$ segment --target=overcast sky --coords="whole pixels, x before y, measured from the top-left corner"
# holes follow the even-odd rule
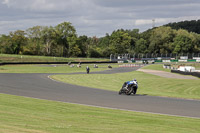
[[[187,20],[196,20],[200,19],[200,0],[0,0],[0,34],[7,34],[11,31],[19,30],[25,30],[34,26],[40,25],[41,26],[54,26],[65,21],[72,23],[76,30],[78,35],[96,36],[99,37],[103,36],[107,33],[111,34],[115,30],[123,28],[124,29],[138,29],[142,32],[152,27],[152,20],[155,19],[155,26],[159,26],[171,22],[177,22]]]

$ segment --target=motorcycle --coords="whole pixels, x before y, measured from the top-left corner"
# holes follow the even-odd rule
[[[137,81],[135,80],[131,80],[133,81],[129,81],[125,82],[119,92],[119,95],[124,94],[129,95],[134,94],[135,95],[137,91],[138,85]]]

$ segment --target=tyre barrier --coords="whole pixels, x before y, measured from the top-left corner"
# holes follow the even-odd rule
[[[143,67],[145,65],[141,64],[122,64],[124,65],[119,65],[119,67]]]
[[[172,73],[177,73],[185,75],[190,75],[200,78],[200,72],[185,72],[177,70],[171,70]]]

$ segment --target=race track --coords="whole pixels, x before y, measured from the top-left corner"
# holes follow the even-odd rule
[[[162,114],[181,116],[190,117],[200,118],[200,100],[190,100],[171,98],[167,98],[150,96],[143,94],[138,94],[135,96],[118,95],[118,92],[109,91],[92,88],[77,86],[60,82],[54,81],[47,77],[52,74],[6,74],[0,73],[0,93],[10,94],[14,95],[30,97],[42,99],[45,99],[65,102],[82,104],[87,105],[119,109],[134,111],[155,113]],[[127,68],[129,69],[121,68],[117,68],[108,71],[98,72],[92,72],[95,73],[102,73],[106,74],[120,72],[126,72],[135,70],[138,68]]]

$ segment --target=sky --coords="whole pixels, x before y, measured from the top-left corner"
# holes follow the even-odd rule
[[[200,19],[200,0],[0,0],[0,34],[8,34],[13,31],[20,30],[25,30],[32,27],[37,26],[55,26],[63,22],[71,22],[79,36],[84,35],[101,37],[106,35],[106,33],[111,34],[115,30],[123,28],[124,29],[139,29],[140,33],[148,29],[152,28],[154,19],[154,26],[159,26],[173,22],[178,22],[188,20],[196,20]]]

